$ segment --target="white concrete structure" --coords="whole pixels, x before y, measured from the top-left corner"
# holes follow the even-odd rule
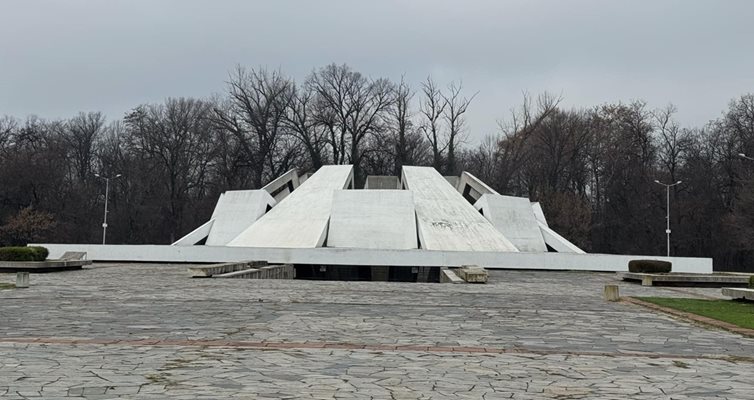
[[[190,246],[202,244],[206,239],[208,237],[214,223],[214,220],[211,219],[195,229],[178,240],[171,244],[174,246]]]
[[[518,251],[512,243],[506,238],[448,183],[446,179],[431,167],[414,167],[404,166],[402,183],[405,188],[413,193],[416,212],[417,227],[421,248],[429,250],[492,251],[514,252]]]
[[[334,192],[331,217],[327,238],[327,247],[346,248],[394,249],[414,249],[418,248],[413,197],[411,191],[397,190],[340,190]]]
[[[539,226],[546,244],[558,253],[573,253],[586,254],[583,250],[578,247],[541,222],[538,221]]]
[[[275,207],[231,241],[227,246],[258,247],[311,248],[322,246],[325,240],[330,214],[334,190],[345,189],[351,185],[353,170],[352,166],[333,165],[322,167],[303,184],[286,197]]]
[[[546,226],[549,226],[547,222],[542,208],[540,203],[538,202],[531,202],[531,206],[533,210],[535,216],[537,220]]]
[[[463,171],[460,176],[456,188],[466,199],[473,203],[477,201],[484,194],[498,194],[496,191],[470,173]]]
[[[493,225],[497,229],[512,242],[517,249],[524,252],[546,252],[547,250],[540,228],[529,199],[525,198],[486,193],[481,195],[474,205]]]
[[[541,206],[524,198],[503,196],[474,176],[465,172],[459,177],[444,177],[432,168],[404,166],[401,177],[367,177],[367,190],[353,190],[353,168],[348,165],[323,166],[316,173],[299,175],[296,170],[289,171],[260,190],[228,191],[221,196],[210,219],[170,246],[43,244],[53,257],[67,251],[85,251],[90,259],[100,261],[203,262],[238,262],[252,260],[280,263],[324,265],[364,266],[383,271],[385,280],[388,266],[435,267],[459,267],[463,265],[477,265],[487,268],[521,268],[567,270],[626,271],[628,260],[650,258],[672,261],[674,272],[709,273],[713,270],[710,258],[658,257],[622,255],[587,254],[549,227]]]
[[[302,183],[306,180],[306,175],[301,180],[296,169],[292,169],[287,172],[266,185],[262,189],[266,191],[278,202],[285,198],[291,193]]]
[[[242,190],[240,191],[227,191],[221,195],[209,221],[177,241],[172,245],[195,245],[203,241],[208,245],[226,245],[239,234],[272,208],[277,203],[266,190]]]
[[[666,257],[627,255],[557,253],[526,253],[522,252],[458,251],[404,250],[322,248],[262,248],[215,246],[124,245],[34,244],[48,247],[51,257],[56,257],[67,251],[85,251],[91,259],[102,261],[178,262],[238,262],[248,260],[265,260],[272,264],[286,264],[400,266],[458,267],[471,264],[487,268],[573,270],[626,272],[629,260],[650,258],[673,262],[673,272],[696,273],[712,273],[712,258]]]

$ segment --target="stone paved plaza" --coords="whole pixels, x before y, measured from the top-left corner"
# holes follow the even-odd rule
[[[563,272],[493,271],[488,285],[417,284],[413,283],[190,279],[185,265],[99,264],[84,270],[32,276],[30,289],[0,290],[0,398],[187,398],[446,399],[698,399],[703,398],[754,399],[754,339],[673,319],[631,304],[602,301],[602,286],[616,282],[614,274]],[[718,297],[720,289],[657,288],[620,283],[622,295],[638,295]],[[0,282],[13,282],[14,275],[0,273]]]

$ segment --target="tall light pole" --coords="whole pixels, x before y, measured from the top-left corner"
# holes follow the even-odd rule
[[[105,180],[106,184],[105,200],[104,209],[104,215],[102,227],[103,228],[102,245],[106,244],[106,231],[108,226],[107,221],[108,207],[109,187],[109,183],[111,179],[116,179],[122,176],[120,173],[111,178],[102,176],[98,174],[94,174],[95,177]]]
[[[670,257],[670,236],[671,232],[670,225],[670,188],[674,186],[678,185],[682,183],[680,180],[676,182],[671,184],[667,184],[663,183],[656,179],[654,182],[663,186],[665,186],[666,190],[666,225],[667,247],[667,256]]]

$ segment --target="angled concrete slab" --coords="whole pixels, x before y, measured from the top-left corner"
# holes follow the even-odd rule
[[[487,193],[482,195],[474,205],[493,225],[497,229],[521,251],[526,252],[546,252],[547,250],[537,219],[528,198],[508,196]]]
[[[352,165],[328,165],[321,168],[271,210],[231,241],[227,246],[250,247],[305,248],[321,247],[325,239],[331,210],[334,191],[349,187],[352,180]]]
[[[452,186],[456,188],[458,187],[459,179],[459,177],[457,176],[444,176],[444,177],[448,182]]]
[[[484,194],[498,194],[496,191],[475,176],[468,172],[464,171],[460,176],[456,187],[457,191],[461,193],[463,197],[473,204]]]
[[[430,167],[415,167],[403,166],[403,183],[405,188],[413,192],[420,243],[422,249],[434,250],[489,251],[517,252],[516,247],[486,219],[467,201],[460,194],[447,180],[434,169]]]
[[[584,254],[587,253],[577,246],[566,239],[556,232],[540,221],[537,221],[545,243],[558,253],[573,253]]]
[[[267,184],[262,189],[266,191],[278,202],[279,202],[295,190],[306,178],[302,179],[299,177],[296,169],[291,169],[284,174]]]
[[[221,194],[217,202],[210,220],[172,244],[178,246],[186,246],[195,245],[203,242],[207,245],[226,245],[239,234],[263,215],[277,203],[274,199],[266,190],[240,190],[238,191],[227,191]]]
[[[267,191],[261,190],[244,190],[240,191],[228,191],[222,194],[219,199],[211,218],[214,222],[207,239],[206,245],[226,245],[243,231],[250,226],[270,209],[276,205],[276,201]]]
[[[327,239],[327,247],[386,249],[418,249],[416,223],[413,196],[410,191],[402,190],[339,190],[334,192],[332,210]],[[397,186],[397,177],[394,182]]]
[[[546,226],[548,226],[543,210],[540,203],[538,202],[531,202],[531,206],[535,216],[537,220]]]
[[[196,245],[203,241],[208,237],[214,223],[214,220],[210,219],[210,220],[196,228],[192,231],[170,245],[177,246],[191,246]]]

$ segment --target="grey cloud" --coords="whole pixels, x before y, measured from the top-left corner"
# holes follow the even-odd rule
[[[206,96],[222,91],[227,72],[236,64],[280,68],[300,81],[313,69],[331,62],[346,63],[369,75],[398,79],[403,74],[414,84],[430,73],[443,82],[462,79],[469,94],[480,91],[469,112],[469,129],[475,139],[495,130],[495,121],[520,102],[522,91],[563,93],[566,107],[591,106],[604,102],[642,98],[658,108],[670,102],[677,104],[682,125],[699,125],[718,115],[730,99],[753,90],[754,52],[754,3],[747,1],[444,1],[191,1],[95,1],[3,1],[0,6],[0,114],[67,117],[81,110],[101,110],[114,119],[139,103],[160,101],[169,96]]]

